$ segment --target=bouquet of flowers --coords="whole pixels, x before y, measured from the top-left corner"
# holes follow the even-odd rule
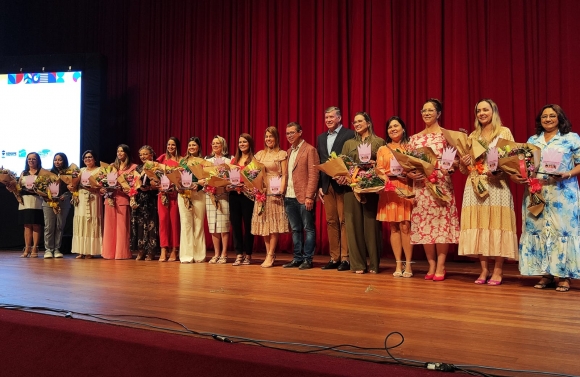
[[[342,154],[338,155],[333,151],[330,155],[328,161],[315,167],[333,178],[340,176],[351,176],[355,165],[354,161],[348,156]]]
[[[52,208],[55,214],[59,214],[61,210],[60,207],[60,199],[59,195],[60,187],[59,180],[58,176],[43,169],[40,169],[39,173],[34,182],[34,190],[38,195],[42,197],[45,202]]]
[[[257,190],[259,191],[263,191],[263,165],[254,159],[241,170],[242,176],[241,176],[244,184],[248,190],[253,191]]]
[[[199,180],[206,179],[204,178],[209,178],[209,173],[205,172],[204,168],[214,166],[211,162],[202,158],[194,157],[188,159],[186,163],[185,158],[179,163],[184,169],[188,170]]]
[[[136,201],[135,196],[136,196],[141,185],[140,176],[136,171],[132,171],[132,172],[119,175],[117,179],[120,186],[126,192],[130,199],[130,206],[133,210],[139,207]]]
[[[449,202],[452,199],[445,193],[443,191],[438,183],[439,179],[442,178],[442,173],[436,167],[437,160],[436,156],[431,148],[425,147],[414,150],[394,150],[393,154],[395,158],[403,168],[407,172],[414,170],[418,170],[426,176],[425,185],[430,192],[438,199],[445,202]]]
[[[367,200],[360,194],[369,193],[377,193],[384,190],[386,177],[381,173],[377,171],[374,167],[367,169],[363,169],[358,166],[353,169],[353,174],[350,180],[351,181],[350,185],[353,189],[355,196],[359,202],[363,203]]]
[[[253,188],[251,192],[250,191],[250,196],[259,206],[259,210],[258,215],[260,215],[264,212],[267,198],[266,194],[260,190],[256,189],[258,188]]]
[[[80,169],[75,164],[71,164],[69,167],[59,174],[59,179],[65,183],[74,187],[73,191],[71,191],[72,195],[71,204],[78,205],[79,199],[78,184],[80,180]]]
[[[99,187],[106,190],[106,192],[103,197],[106,199],[108,205],[114,207],[114,200],[113,195],[115,190],[118,189],[118,174],[116,168],[113,166],[102,162],[100,167],[95,179]]]
[[[179,187],[180,195],[183,198],[185,206],[188,210],[192,207],[191,197],[193,183],[193,179],[192,173],[186,170],[182,170],[184,171],[179,172],[179,178],[178,183],[175,187]]]
[[[537,146],[527,143],[517,143],[503,139],[499,139],[497,145],[499,158],[498,163],[498,167],[503,171],[509,174],[519,174],[528,181],[528,187],[530,194],[530,202],[527,208],[531,213],[537,216],[542,212],[545,204],[545,200],[541,193],[542,185],[540,180],[534,177],[539,168],[541,152]]]
[[[231,184],[230,177],[230,166],[224,163],[223,159],[218,158],[215,161],[213,166],[207,166],[203,168],[203,176],[207,179],[206,184],[204,187],[204,191],[210,198],[216,209],[221,210],[218,198],[221,194],[217,193],[218,189],[227,186]]]
[[[7,169],[4,169],[2,165],[0,168],[0,183],[4,184],[8,191],[12,192],[19,203],[22,203],[22,199],[20,194],[21,188],[15,173]]]

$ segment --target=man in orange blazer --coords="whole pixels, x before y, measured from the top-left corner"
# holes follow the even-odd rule
[[[294,251],[293,261],[282,266],[286,268],[298,267],[303,270],[312,268],[312,259],[314,254],[316,243],[315,220],[315,203],[318,186],[319,173],[315,165],[319,164],[319,157],[316,149],[302,138],[302,128],[298,123],[292,122],[287,125],[286,136],[291,147],[287,152],[289,157],[288,166],[288,181],[284,200],[286,212],[291,226]],[[306,233],[305,240],[302,234]]]

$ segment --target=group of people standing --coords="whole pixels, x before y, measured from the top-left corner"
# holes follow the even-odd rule
[[[215,253],[209,260],[210,265],[228,263],[227,247],[231,228],[236,256],[233,266],[251,265],[255,234],[263,237],[267,255],[261,267],[273,267],[279,234],[292,231],[293,259],[282,267],[310,269],[316,245],[315,209],[317,199],[324,205],[331,260],[321,269],[330,270],[378,273],[383,238],[381,222],[389,222],[391,246],[397,261],[393,277],[411,278],[413,244],[423,245],[429,265],[425,280],[443,281],[449,244],[459,243],[458,255],[476,256],[480,259],[481,273],[474,283],[495,286],[502,283],[505,259],[519,260],[521,274],[543,276],[535,287],[541,289],[556,285],[558,291],[569,291],[571,279],[580,278],[580,244],[577,176],[580,172],[580,140],[559,105],[546,105],[536,117],[536,134],[527,141],[542,150],[549,147],[562,153],[563,158],[557,174],[545,175],[540,173],[545,209],[537,216],[526,211],[531,195],[526,195],[523,205],[524,226],[518,249],[514,204],[507,179],[519,184],[529,184],[528,177],[491,172],[484,159],[482,169],[476,169],[469,153],[456,159],[451,169],[437,168],[434,177],[426,177],[418,169],[394,176],[391,171],[392,151],[430,148],[439,160],[448,144],[439,123],[443,105],[436,99],[428,99],[420,111],[425,128],[410,137],[403,119],[393,115],[386,123],[386,140],[376,136],[371,118],[366,112],[355,113],[351,129],[343,126],[340,108],[330,107],[323,113],[327,130],[318,136],[315,147],[304,141],[301,125],[293,121],[286,126],[286,137],[291,146],[288,152],[280,149],[278,128],[269,126],[264,132],[264,150],[255,153],[253,137],[246,133],[240,135],[235,156],[230,156],[225,138],[217,135],[211,140],[211,153],[204,158],[210,162],[220,161],[242,169],[255,160],[263,166],[266,203],[258,205],[246,191],[233,186],[207,188],[209,183],[192,175],[193,185],[187,197],[177,188],[161,191],[155,181],[147,180],[143,165],[154,160],[167,166],[189,171],[189,160],[202,157],[202,144],[198,137],[189,138],[186,155],[180,155],[180,141],[173,137],[168,140],[165,153],[158,157],[149,145],[139,148],[140,165],[131,163],[129,146],[120,144],[113,165],[119,173],[137,172],[143,182],[134,197],[137,206],[131,206],[127,190],[116,190],[112,195],[113,205],[102,205],[106,190],[61,184],[62,211],[57,215],[43,207],[42,200],[31,193],[25,193],[20,208],[20,222],[24,224],[26,246],[22,257],[37,256],[40,224],[45,223],[45,258],[62,257],[59,249],[71,192],[78,192],[78,203],[75,209],[72,252],[85,259],[99,254],[108,259],[129,259],[136,252],[138,260],[153,260],[160,247],[159,261],[204,262],[206,258],[204,223],[206,218]],[[358,149],[363,144],[371,149],[371,166],[388,177],[389,184],[397,189],[356,195],[347,176],[331,177],[315,168],[334,154],[347,156],[356,164],[360,164]],[[492,147],[501,139],[514,140],[510,130],[502,124],[497,106],[491,99],[484,99],[476,104],[474,128],[468,139]],[[457,170],[467,175],[460,222],[450,177]],[[99,169],[95,152],[87,149],[82,156],[84,166],[80,170],[95,175]],[[39,154],[29,153],[23,176],[36,173],[41,167]],[[52,172],[57,174],[68,167],[66,155],[59,153],[54,158]],[[443,201],[432,194],[427,186],[427,179],[435,179],[441,192],[451,200]],[[472,180],[484,180],[489,191],[485,197],[476,194]],[[273,178],[279,191],[273,193],[270,186]],[[413,196],[398,195],[401,191],[412,192]]]

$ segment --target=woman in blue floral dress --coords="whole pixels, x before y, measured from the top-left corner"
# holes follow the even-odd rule
[[[554,286],[556,276],[559,280],[556,290],[560,292],[567,292],[570,288],[570,279],[580,279],[580,227],[579,190],[576,176],[580,174],[580,135],[571,132],[571,125],[562,109],[557,105],[551,104],[543,107],[536,119],[536,135],[529,138],[528,142],[537,146],[542,150],[549,149],[562,153],[562,161],[557,170],[558,176],[554,176],[538,173],[537,177],[543,182],[541,192],[545,202],[545,207],[537,217],[527,210],[530,199],[529,194],[525,197],[523,205],[523,231],[519,246],[520,262],[519,266],[521,275],[542,275],[541,280],[533,287],[539,289]],[[519,183],[526,183],[526,179],[516,174],[512,179]]]

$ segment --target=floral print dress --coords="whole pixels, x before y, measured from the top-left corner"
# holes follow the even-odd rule
[[[573,177],[556,183],[548,183],[543,185],[541,193],[545,201],[545,206],[542,212],[536,217],[527,210],[530,198],[526,195],[522,206],[523,230],[519,246],[520,262],[519,267],[521,275],[537,275],[550,274],[558,277],[580,279],[580,227],[579,190],[577,178]],[[564,154],[557,172],[569,172],[576,164],[580,164],[580,137],[575,133],[570,133],[563,135],[559,133],[546,143],[543,133],[529,138],[528,142],[537,146],[542,149],[554,149]],[[544,179],[548,177],[538,173],[538,178]]]
[[[459,235],[459,221],[455,198],[451,181],[450,176],[445,176],[438,170],[438,184],[441,188],[444,194],[446,194],[452,199],[448,203],[435,198],[422,181],[414,181],[414,190],[416,201],[411,217],[411,244],[419,244],[458,243]],[[417,134],[412,136],[409,143],[409,149],[417,149],[423,147],[430,147],[435,153],[438,159],[440,159],[447,144],[442,133],[430,133],[428,134]]]

